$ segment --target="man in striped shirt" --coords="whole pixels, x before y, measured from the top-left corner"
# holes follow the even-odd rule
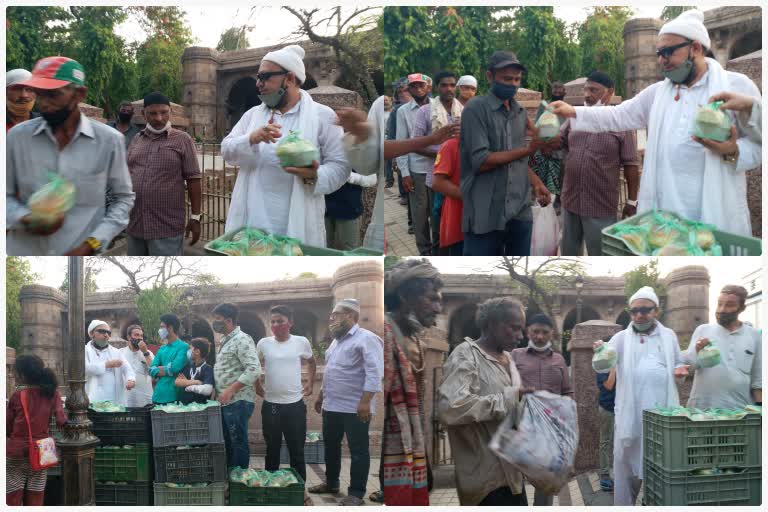
[[[636,211],[639,182],[639,170],[635,131],[594,133],[571,130],[571,122],[567,121],[561,129],[562,148],[567,151],[561,198],[563,218],[562,256],[581,256],[581,247],[584,242],[589,256],[601,255],[601,230],[616,222],[619,203],[619,174],[622,167],[628,188],[628,199],[622,213],[622,219],[634,215]],[[588,107],[608,106],[614,93],[614,82],[607,74],[596,71],[589,75],[584,87],[584,101]]]

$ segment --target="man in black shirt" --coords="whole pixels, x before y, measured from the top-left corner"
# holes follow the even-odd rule
[[[190,341],[191,358],[188,363],[178,375],[175,382],[175,385],[184,389],[180,396],[180,401],[185,405],[193,402],[204,403],[212,398],[214,387],[214,369],[205,361],[209,351],[209,341],[203,338],[196,338]]]

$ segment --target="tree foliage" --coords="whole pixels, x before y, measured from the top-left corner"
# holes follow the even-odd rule
[[[666,296],[666,287],[660,277],[660,272],[658,268],[658,260],[653,258],[649,263],[643,264],[624,274],[625,284],[625,295],[628,300],[636,291],[645,286],[651,286],[659,297]]]
[[[695,5],[688,5],[686,6],[665,6],[662,10],[660,17],[663,20],[668,21],[673,19],[679,16],[683,12],[695,8]]]
[[[540,91],[548,97],[551,81],[558,80],[565,83],[597,69],[610,74],[617,83],[617,94],[623,93],[623,25],[633,12],[627,7],[594,7],[583,23],[569,23],[554,16],[554,8],[545,6],[495,7],[385,7],[383,26],[385,57],[385,78],[388,83],[413,72],[433,73],[444,68],[458,74],[470,74],[478,78],[480,93],[489,89],[485,79],[486,62],[494,50],[512,50],[527,68],[522,87]]]
[[[53,55],[62,55],[75,59],[84,66],[88,89],[87,102],[105,110],[105,117],[112,117],[121,100],[134,100],[153,90],[163,90],[174,102],[181,100],[181,57],[183,50],[193,42],[183,10],[177,7],[117,7],[73,6],[68,8],[56,7],[11,7],[7,8],[6,43],[6,69],[20,68],[31,69],[40,58]],[[129,19],[137,20],[148,36],[142,41],[130,44],[115,32],[119,25]]]
[[[152,288],[143,290],[137,295],[136,300],[139,320],[147,339],[153,344],[160,344],[161,340],[159,339],[158,332],[160,325],[160,318],[163,314],[170,313],[179,313],[177,310],[181,304],[181,292],[177,287],[157,286]]]
[[[96,267],[91,263],[94,259],[86,259],[84,278],[84,286],[86,294],[91,294],[98,291],[98,285],[97,281],[98,275],[101,271],[101,269]],[[69,276],[66,272],[62,283],[59,288],[60,292],[68,293],[69,289]]]
[[[12,256],[6,257],[6,346],[18,349],[20,345],[22,331],[21,308],[19,300],[20,289],[25,285],[32,284],[40,277],[32,272],[30,262],[27,258]]]
[[[248,35],[255,27],[251,25],[243,25],[239,26],[234,26],[227,29],[222,33],[216,48],[219,51],[232,51],[246,49],[249,47]]]

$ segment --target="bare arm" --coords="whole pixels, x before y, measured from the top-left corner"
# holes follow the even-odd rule
[[[462,198],[459,186],[455,185],[447,175],[435,173],[433,176],[433,190],[438,192],[448,197],[461,200]]]
[[[609,391],[614,389],[616,381],[616,367],[612,367],[610,371],[609,375],[605,382],[604,381],[603,385]]]

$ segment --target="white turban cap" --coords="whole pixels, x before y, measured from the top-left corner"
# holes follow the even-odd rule
[[[88,330],[88,334],[91,335],[96,328],[102,325],[106,325],[109,330],[109,326],[106,322],[96,319],[94,319],[89,325]]]
[[[305,82],[306,77],[305,66],[303,60],[306,51],[300,46],[296,45],[290,45],[266,54],[262,60],[272,62],[279,65],[286,70],[294,73],[301,82]]]
[[[631,305],[635,300],[642,299],[646,299],[652,301],[658,308],[659,304],[659,300],[654,290],[649,286],[644,286],[634,293],[630,299],[629,304]]]
[[[476,78],[470,75],[465,75],[460,77],[457,83],[457,86],[471,86],[477,88],[477,82]]]
[[[685,11],[676,18],[666,23],[660,30],[659,35],[666,34],[678,35],[700,43],[709,50],[711,47],[711,41],[707,30],[704,24],[704,15],[702,11],[698,10],[690,10]]]

